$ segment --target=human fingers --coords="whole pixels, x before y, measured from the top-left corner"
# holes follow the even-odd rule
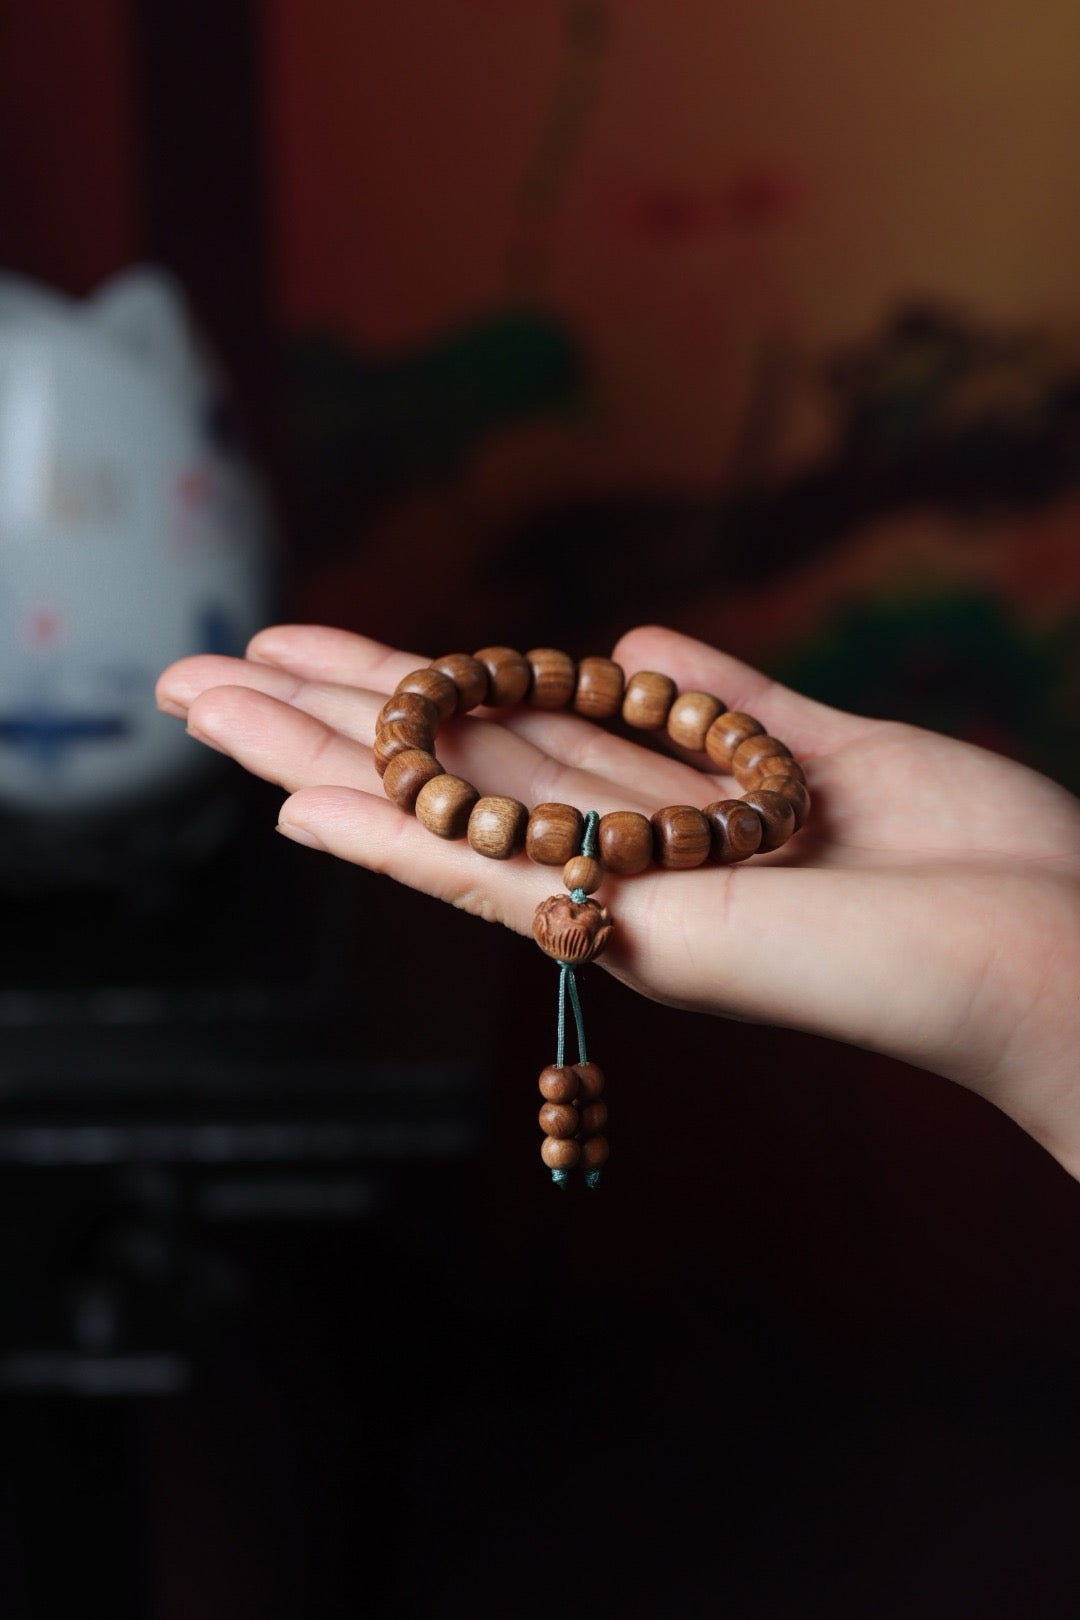
[[[226,753],[252,774],[291,790],[316,783],[326,783],[382,792],[370,749],[316,716],[253,687],[236,684],[209,687],[193,698],[187,712],[187,729],[194,739]]]
[[[191,704],[203,691],[220,686],[248,686],[262,691],[283,701],[291,701],[303,683],[300,678],[270,666],[249,664],[245,659],[212,655],[194,655],[176,661],[165,669],[157,679],[155,692],[158,708],[181,719],[186,717]]]
[[[670,802],[705,801],[716,795],[713,781],[663,755],[649,752],[576,716],[524,709],[509,712],[501,723],[529,745],[529,752],[518,749],[511,758],[512,781],[529,783],[533,792],[541,782],[549,785],[548,798],[558,784],[570,780],[559,766],[578,775],[577,788],[623,792],[633,804],[643,800],[652,810]],[[242,687],[293,705],[357,742],[371,743],[384,694],[328,682],[308,680],[274,665],[203,655],[179,661],[163,673],[158,682],[158,703],[165,711],[183,719],[199,695],[219,686]],[[445,767],[470,777],[491,750],[490,723],[472,721],[443,728],[437,752]],[[545,770],[545,758],[555,763]]]
[[[366,738],[371,736],[381,694],[335,689],[308,682],[302,692],[322,705],[322,713],[313,713],[291,700],[282,700],[250,684],[209,687],[193,698],[188,709],[188,730],[197,739],[223,750],[254,774],[294,790],[302,786],[348,785],[379,793],[383,790]],[[507,795],[530,806],[554,800],[603,811],[618,808],[652,809],[647,786],[633,794],[595,772],[555,759],[515,732],[494,722],[466,717],[448,724],[439,736],[439,759],[444,769],[471,782],[479,793]],[[334,706],[344,702],[349,730],[343,733],[332,721]]]
[[[207,686],[232,684],[240,679],[245,665],[241,659],[212,655],[196,655],[178,660],[161,672],[155,684],[155,695],[157,706],[161,711],[181,719],[185,719],[192,698]]]
[[[245,656],[252,662],[280,667],[305,680],[368,688],[386,694],[392,692],[401,678],[429,662],[429,657],[393,648],[375,640],[337,628],[311,625],[277,625],[260,630],[248,643]]]
[[[384,700],[384,696],[328,682],[308,681],[271,665],[210,656],[195,656],[170,666],[157,681],[158,707],[178,718],[186,718],[194,701],[204,693],[219,687],[243,688],[288,704],[320,720],[344,736],[370,745],[376,715]]]
[[[605,730],[602,726],[568,713],[521,708],[510,713],[503,722],[506,728],[548,756],[601,779],[636,799],[644,798],[654,810],[669,804],[704,804],[722,795],[716,777],[687,763]]]

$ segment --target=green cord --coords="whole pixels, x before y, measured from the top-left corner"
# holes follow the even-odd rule
[[[579,1064],[588,1062],[583,1020],[574,967],[570,962],[560,962],[557,1020],[557,1048],[556,1063],[560,1068],[565,1064],[566,1001],[569,996],[575,1024]],[[595,857],[599,812],[589,811],[586,815],[580,850],[580,854],[587,857]],[[551,1176],[555,1185],[565,1188],[569,1180],[568,1171],[552,1169]],[[595,1188],[599,1179],[600,1170],[586,1171],[585,1182],[589,1188]],[[571,899],[576,903],[582,903],[587,897],[584,889],[576,888],[571,891]]]
[[[566,1001],[569,994],[576,1030],[579,1063],[588,1062],[587,1057],[582,1013],[574,968],[570,963],[560,961],[559,993],[557,1023],[557,1066],[563,1067],[565,1059]]]

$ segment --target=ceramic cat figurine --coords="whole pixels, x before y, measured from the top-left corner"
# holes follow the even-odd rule
[[[155,708],[152,683],[163,662],[191,650],[237,653],[271,608],[274,547],[272,518],[260,481],[225,432],[226,393],[219,373],[192,326],[182,294],[169,277],[150,268],[123,273],[84,301],[69,300],[15,277],[0,276],[0,810],[41,814],[107,810],[167,792],[203,770],[199,751]]]

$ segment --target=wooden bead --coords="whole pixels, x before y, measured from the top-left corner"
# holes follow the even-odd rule
[[[549,896],[537,906],[533,921],[533,936],[540,948],[553,959],[564,964],[583,964],[596,958],[605,950],[613,931],[613,923],[607,910],[589,896],[579,901],[567,894]]]
[[[457,712],[465,712],[486,702],[489,688],[489,675],[484,665],[475,658],[463,653],[452,653],[432,661],[431,668],[449,677],[457,690]]]
[[[732,752],[730,770],[742,787],[751,786],[762,762],[776,758],[791,757],[787,746],[764,732],[745,737]]]
[[[609,658],[593,656],[582,659],[578,666],[576,687],[572,705],[576,712],[592,720],[608,719],[619,713],[623,699],[625,679],[622,667]]]
[[[532,678],[531,668],[521,653],[513,649],[499,646],[482,648],[474,654],[475,658],[486,670],[490,682],[486,702],[494,707],[519,703],[527,696]]]
[[[626,724],[636,729],[654,730],[664,726],[677,691],[674,681],[668,676],[656,672],[647,671],[634,674],[626,684],[622,707],[622,717]]]
[[[376,720],[375,727],[376,733],[388,724],[400,720],[425,727],[433,737],[438,727],[440,718],[438,710],[431,700],[415,692],[397,692],[389,697],[383,705]]]
[[[597,843],[601,862],[608,871],[624,875],[633,875],[643,871],[652,863],[654,848],[653,828],[648,818],[634,811],[614,811],[602,816],[598,824]]]
[[[730,865],[743,860],[760,850],[764,830],[761,817],[740,799],[728,799],[710,803],[704,808],[703,813],[711,828],[713,844],[712,850],[713,860]]]
[[[547,1100],[541,1107],[538,1114],[538,1121],[541,1128],[547,1135],[557,1138],[573,1138],[580,1128],[580,1117],[577,1109],[573,1103],[562,1104]]]
[[[602,1070],[593,1062],[574,1064],[573,1070],[579,1081],[579,1089],[578,1100],[583,1104],[588,1104],[598,1099],[603,1091],[605,1082]]]
[[[576,667],[574,661],[564,652],[549,648],[535,648],[524,654],[532,672],[530,700],[534,707],[545,709],[558,709],[566,706],[574,695],[576,684]]]
[[[773,850],[785,843],[794,830],[795,814],[792,806],[785,797],[774,791],[756,789],[744,796],[743,803],[755,810],[760,817],[763,825],[763,834],[760,847],[762,852]]]
[[[434,705],[442,722],[456,711],[458,700],[457,689],[450,677],[433,668],[422,668],[414,671],[402,678],[396,689],[397,693],[412,692],[428,698]]]
[[[546,1166],[553,1170],[568,1170],[573,1168],[580,1162],[582,1153],[581,1145],[573,1139],[550,1137],[545,1138],[541,1146],[541,1156]]]
[[[593,893],[599,886],[603,878],[603,869],[598,861],[590,857],[578,855],[571,858],[564,867],[562,877],[565,885],[569,890],[581,889],[587,894]]]
[[[431,751],[434,733],[425,726],[404,720],[395,720],[384,725],[377,733],[372,748],[373,761],[379,774],[384,775],[389,761],[398,754],[407,750]]]
[[[428,830],[445,839],[458,839],[465,836],[472,810],[479,798],[478,791],[467,781],[457,776],[445,772],[424,783],[416,797],[415,810],[417,818]]]
[[[806,781],[801,767],[789,756],[777,755],[770,755],[761,759],[749,770],[735,770],[736,778],[744,789],[762,787],[765,777],[772,776],[787,777],[799,783]]]
[[[493,859],[509,859],[523,848],[528,814],[527,806],[511,797],[492,795],[479,798],[473,808],[468,821],[467,835],[470,846],[479,853]]]
[[[778,793],[791,804],[795,818],[794,823],[795,831],[802,827],[808,816],[810,807],[810,795],[803,781],[787,773],[783,775],[769,775],[760,779],[754,786],[759,789]]]
[[[526,852],[533,861],[546,865],[563,865],[579,851],[584,828],[584,817],[575,807],[560,803],[543,803],[534,807],[529,817],[526,835]]]
[[[716,718],[708,729],[705,740],[705,749],[711,761],[723,771],[730,771],[732,755],[741,742],[750,736],[764,732],[763,726],[750,716],[738,711],[725,711]]]
[[[667,717],[667,732],[672,741],[684,748],[699,752],[704,751],[706,733],[713,722],[725,709],[718,698],[704,692],[692,690],[678,694]]]
[[[418,749],[409,749],[395,755],[389,762],[383,777],[384,790],[388,798],[401,807],[411,811],[414,807],[418,794],[425,783],[443,773],[443,768],[431,753]]]
[[[655,834],[657,859],[662,866],[671,869],[689,869],[703,864],[710,854],[712,840],[709,822],[701,811],[693,807],[680,805],[663,808],[653,814],[652,823]]]
[[[556,1103],[569,1103],[576,1100],[581,1090],[581,1081],[574,1068],[569,1065],[558,1066],[553,1064],[545,1067],[539,1077],[539,1088],[542,1095],[546,1100]]]
[[[578,1161],[583,1171],[593,1171],[601,1169],[608,1161],[610,1150],[607,1139],[602,1134],[596,1134],[580,1144],[580,1156]]]
[[[607,1123],[608,1117],[608,1111],[606,1103],[601,1099],[590,1103],[581,1109],[579,1116],[579,1125],[582,1135],[586,1137],[595,1135],[603,1131]]]

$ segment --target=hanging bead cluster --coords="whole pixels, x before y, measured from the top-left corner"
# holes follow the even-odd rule
[[[593,1061],[571,1065],[548,1064],[539,1075],[539,1089],[544,1100],[537,1121],[545,1133],[540,1155],[558,1185],[563,1183],[571,1170],[583,1169],[587,1185],[594,1186],[609,1155],[609,1146],[604,1131],[607,1121],[607,1106],[602,1097],[605,1076]]]

